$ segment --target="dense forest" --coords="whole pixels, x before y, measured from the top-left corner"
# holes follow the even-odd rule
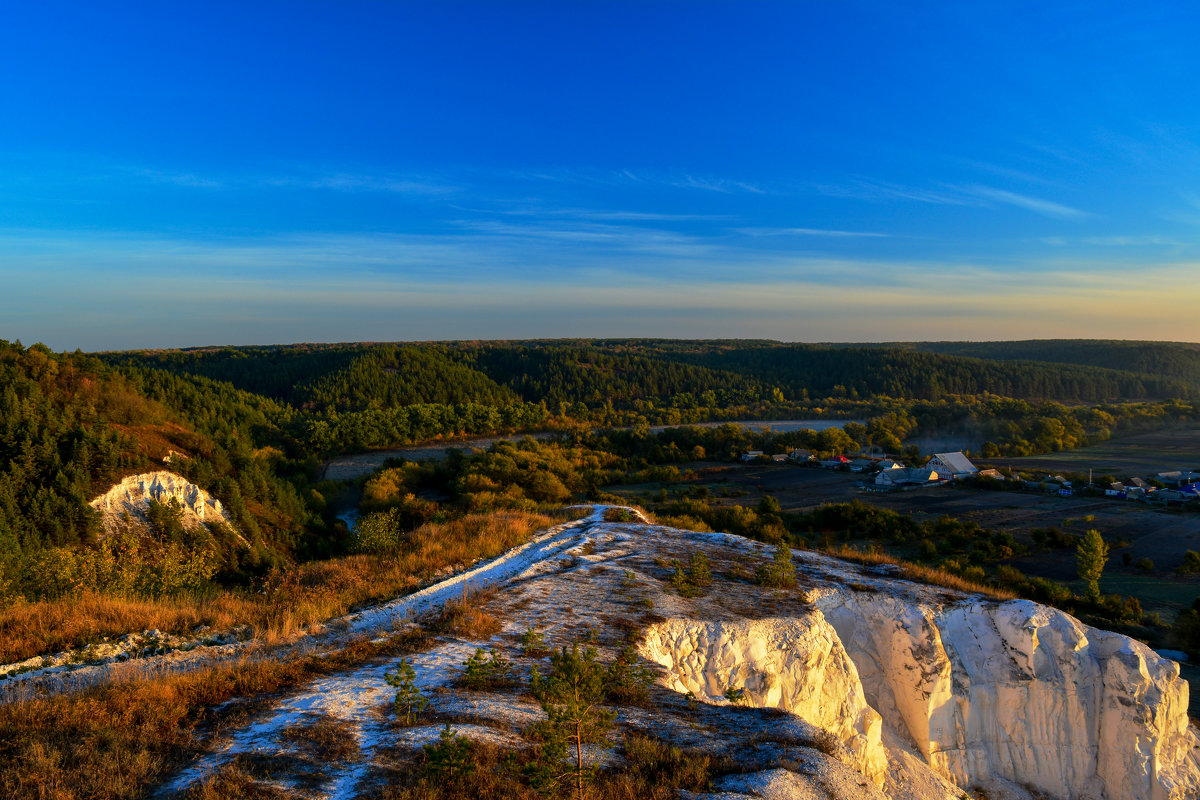
[[[919,351],[985,359],[1048,362],[1106,368],[1181,380],[1193,385],[1200,384],[1200,344],[1140,341],[1086,340],[1029,340],[1010,342],[928,342],[905,345]]]

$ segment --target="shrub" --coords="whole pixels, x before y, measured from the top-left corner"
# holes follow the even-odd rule
[[[769,588],[785,589],[794,588],[796,584],[795,571],[790,550],[785,542],[780,542],[776,548],[772,563],[768,565],[760,566],[756,572],[755,581],[758,585]]]
[[[441,784],[452,784],[461,781],[472,773],[475,766],[472,756],[473,743],[467,737],[459,735],[451,729],[448,721],[440,735],[437,744],[424,745],[425,761],[424,773],[426,777]]]
[[[707,557],[701,552],[692,553],[686,568],[677,560],[673,561],[674,571],[671,579],[671,583],[681,596],[690,598],[700,596],[712,581],[710,566]]]
[[[1189,550],[1185,552],[1183,563],[1179,566],[1177,570],[1179,574],[1191,574],[1200,573],[1200,552]]]
[[[1149,557],[1144,557],[1133,563],[1134,568],[1142,572],[1152,572],[1155,568],[1154,562]]]
[[[524,632],[519,641],[522,656],[534,657],[547,653],[545,637],[531,625],[526,632]]]
[[[464,671],[460,679],[460,685],[470,689],[487,689],[505,685],[508,681],[508,676],[511,669],[511,663],[503,654],[492,647],[486,651],[482,648],[477,648],[475,652],[464,664]]]
[[[640,660],[634,646],[626,644],[608,668],[606,677],[605,696],[609,701],[636,705],[645,704],[649,696],[649,687],[653,682],[654,674],[647,664]]]

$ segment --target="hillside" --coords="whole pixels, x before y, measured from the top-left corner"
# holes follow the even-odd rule
[[[1187,687],[1176,665],[1131,639],[1084,625],[1065,613],[1027,601],[993,598],[900,580],[889,567],[867,567],[812,553],[791,554],[739,537],[651,525],[634,509],[597,507],[578,520],[550,527],[515,549],[408,596],[360,611],[274,650],[225,641],[140,656],[140,674],[183,673],[247,659],[255,671],[295,650],[328,654],[360,635],[386,650],[280,692],[245,698],[251,704],[214,733],[186,739],[182,756],[145,775],[161,793],[216,791],[224,796],[270,796],[300,784],[327,796],[419,796],[532,798],[556,786],[573,793],[578,779],[599,797],[694,798],[810,797],[827,800],[956,800],[966,793],[1002,800],[1037,797],[1186,800],[1200,790],[1200,740],[1186,716]],[[103,682],[114,668],[111,663],[41,662],[13,679],[53,694]],[[591,733],[578,750],[550,747],[577,712]],[[582,706],[551,693],[556,682],[572,680]]]
[[[933,401],[947,396],[987,394],[1032,401],[1098,402],[1200,397],[1200,352],[1169,345],[1121,343],[1120,354],[1107,353],[1110,343],[1042,350],[1003,342],[994,348],[923,343],[916,345],[797,345],[761,341],[567,340],[541,342],[430,343],[398,345],[307,345],[105,354],[104,359],[121,365],[142,365],[213,378],[301,407],[361,410],[416,404],[478,404],[543,403],[554,409],[564,406],[633,408],[651,404],[718,409],[774,402],[829,398],[896,398]]]
[[[147,568],[155,567],[169,545],[212,551],[214,567],[231,575],[264,569],[289,558],[302,542],[313,516],[297,485],[282,477],[279,465],[291,411],[266,399],[203,379],[188,379],[157,370],[131,369],[122,372],[83,354],[55,354],[42,347],[0,342],[0,501],[0,599],[51,597],[83,579],[72,548],[89,545],[82,553],[98,553],[94,547],[104,530],[101,517],[88,503],[130,475],[159,471],[170,459],[172,468],[222,502],[229,519],[246,537],[236,547],[215,518],[198,538],[161,516],[155,548],[139,550]],[[91,573],[99,587],[104,576]]]
[[[901,345],[925,352],[997,360],[1015,360],[1060,363],[1105,368],[1175,379],[1200,386],[1200,343],[1103,340],[1029,340],[1002,342],[926,342]]]

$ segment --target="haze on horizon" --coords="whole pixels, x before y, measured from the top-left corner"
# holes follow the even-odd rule
[[[183,3],[103,8],[93,4],[50,2],[9,7],[0,41],[0,337],[83,350],[307,341],[660,336],[679,338],[753,337],[798,341],[872,341],[1065,337],[1192,340],[1200,290],[1200,96],[1200,8],[1191,3],[932,4],[918,12],[887,3]]]

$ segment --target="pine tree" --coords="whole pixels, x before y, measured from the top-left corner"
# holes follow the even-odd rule
[[[410,662],[402,658],[395,673],[385,673],[385,679],[388,684],[398,689],[394,702],[394,708],[398,718],[403,713],[405,725],[411,725],[415,717],[423,711],[428,704],[429,699],[415,683],[416,673]]]
[[[535,667],[530,682],[531,691],[548,716],[548,741],[542,752],[547,760],[557,761],[562,758],[568,745],[574,748],[574,767],[555,776],[553,764],[543,764],[542,774],[538,776],[542,782],[553,782],[556,777],[574,774],[577,799],[582,800],[584,793],[584,783],[595,770],[585,766],[582,747],[584,743],[602,739],[613,724],[615,713],[601,706],[605,696],[606,670],[596,662],[597,652],[593,646],[581,651],[577,642],[568,650],[565,646],[551,657],[551,671],[544,679]]]
[[[1085,583],[1087,599],[1093,602],[1098,600],[1100,596],[1099,581],[1107,562],[1109,549],[1098,530],[1089,529],[1077,548],[1077,575]]]

